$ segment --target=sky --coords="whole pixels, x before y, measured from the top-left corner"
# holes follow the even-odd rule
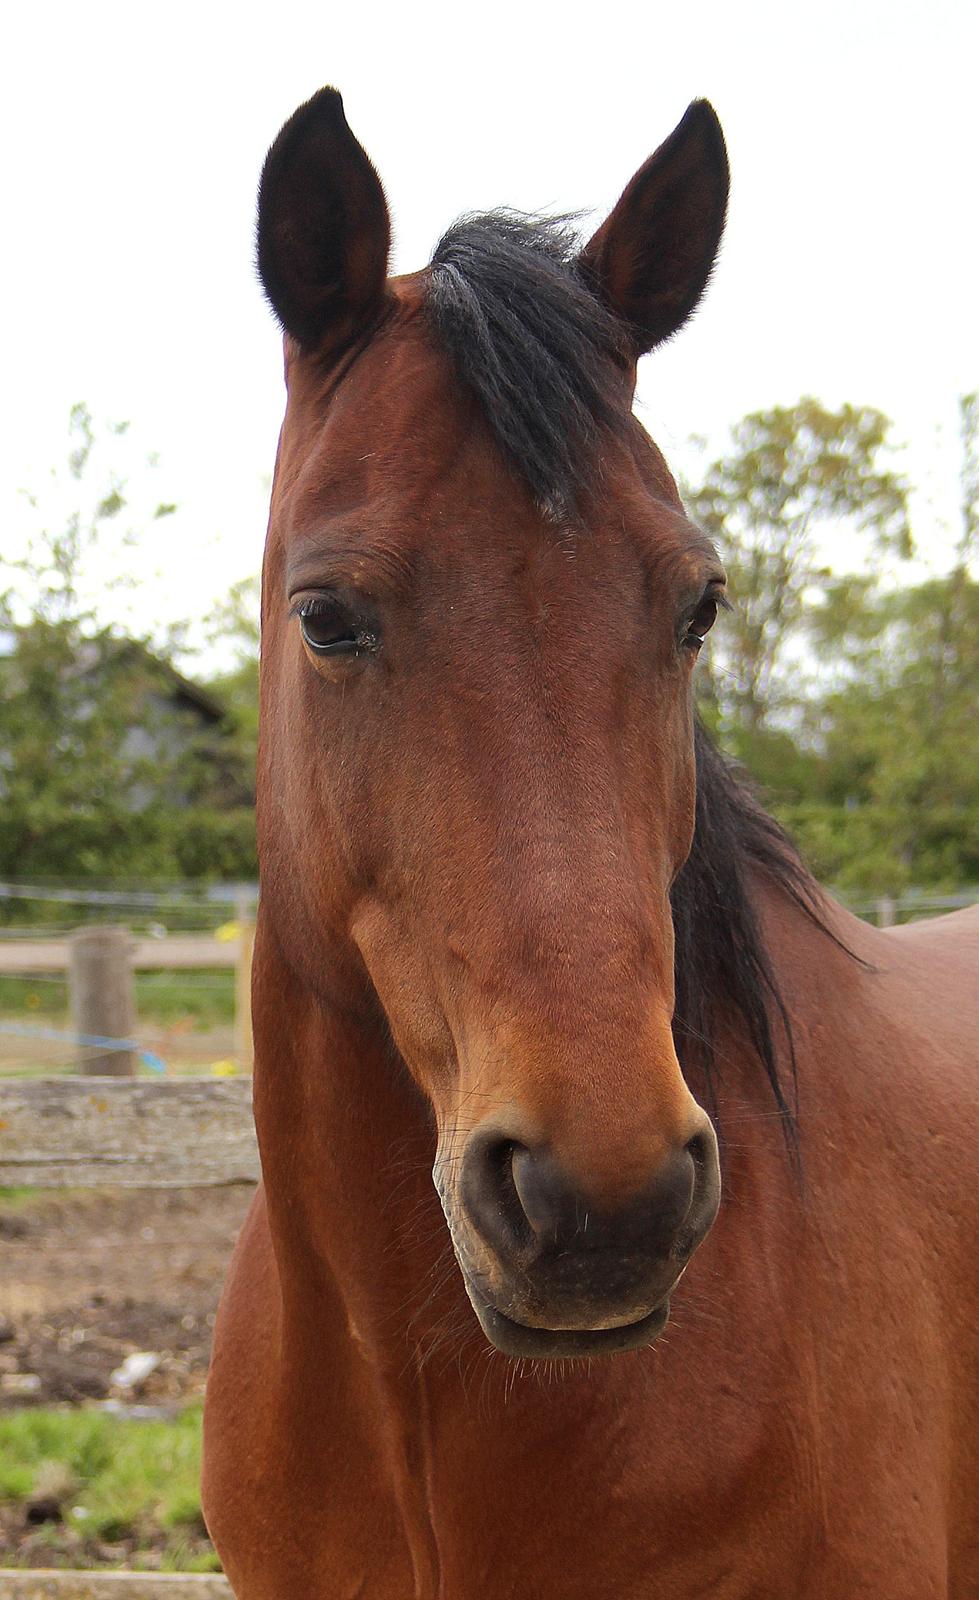
[[[322,83],[341,88],[349,121],[384,181],[395,227],[394,270],[416,270],[455,215],[496,205],[593,212],[596,226],[635,170],[698,95],[711,99],[724,125],[733,174],[728,232],[711,288],[693,323],[641,365],[639,414],[674,466],[695,471],[694,434],[722,448],[726,427],[746,412],[813,394],[828,404],[871,403],[891,415],[911,479],[922,487],[914,513],[924,565],[939,571],[947,563],[956,508],[956,396],[979,385],[979,221],[974,71],[979,52],[979,7],[954,0],[795,4],[698,0],[697,5],[523,3],[337,6],[294,3],[53,4],[40,0],[7,12],[0,89],[8,243],[4,258],[0,540],[14,550],[31,520],[24,489],[54,518],[64,508],[50,470],[66,456],[68,408],[84,399],[98,422],[129,420],[129,431],[104,451],[127,481],[134,508],[175,500],[178,513],[151,527],[138,552],[105,556],[106,613],[122,603],[107,593],[112,564],[124,559],[142,581],[133,622],[144,631],[203,613],[260,563],[271,471],[283,403],[280,337],[258,287],[253,264],[254,195],[264,155],[283,120]]]

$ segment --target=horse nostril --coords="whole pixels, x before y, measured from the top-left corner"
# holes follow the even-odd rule
[[[708,1121],[702,1128],[687,1141],[684,1150],[692,1163],[693,1173],[693,1187],[690,1203],[683,1223],[679,1229],[672,1251],[674,1258],[685,1263],[711,1226],[717,1212],[720,1194],[720,1181],[716,1137]]]
[[[514,1179],[514,1162],[525,1149],[519,1142],[504,1137],[490,1136],[483,1139],[475,1138],[464,1156],[462,1175],[462,1195],[469,1214],[484,1237],[493,1247],[507,1253],[524,1249],[533,1242],[534,1234],[520,1199]]]
[[[716,1141],[705,1117],[695,1134],[662,1161],[643,1190],[613,1209],[592,1202],[547,1145],[530,1146],[507,1136],[497,1125],[472,1134],[462,1159],[459,1198],[473,1228],[497,1256],[526,1272],[575,1274],[586,1270],[594,1277],[601,1257],[612,1273],[636,1272],[644,1261],[651,1270],[658,1264],[687,1259],[713,1221],[719,1193]]]
[[[529,1237],[539,1241],[550,1235],[556,1236],[560,1228],[563,1194],[560,1185],[555,1183],[553,1165],[543,1153],[520,1146],[514,1149],[511,1165],[511,1173],[515,1196],[524,1218]]]
[[[701,1129],[688,1140],[685,1149],[692,1159],[699,1175],[708,1165],[711,1161],[714,1153],[714,1141],[707,1129]]]

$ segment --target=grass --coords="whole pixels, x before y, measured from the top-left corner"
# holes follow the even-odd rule
[[[30,1532],[33,1548],[51,1549],[52,1563],[82,1535],[86,1542],[125,1543],[124,1558],[135,1568],[153,1551],[152,1566],[171,1571],[219,1571],[218,1559],[207,1542],[200,1504],[201,1408],[192,1406],[174,1421],[134,1421],[91,1410],[24,1409],[0,1418],[0,1509],[8,1528],[32,1499],[45,1495],[59,1502],[60,1515]]]
[[[208,969],[194,972],[140,971],[134,975],[136,1013],[141,1021],[167,1026],[188,1019],[196,1030],[231,1024],[234,1018],[235,996],[235,975],[232,969]],[[67,1021],[69,1008],[67,979],[52,973],[37,978],[0,974],[0,1017],[19,1022],[55,1025]]]

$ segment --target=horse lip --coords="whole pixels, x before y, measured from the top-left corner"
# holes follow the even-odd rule
[[[633,1322],[605,1328],[577,1329],[535,1327],[515,1321],[492,1304],[473,1283],[467,1274],[463,1274],[466,1290],[484,1332],[492,1344],[510,1357],[534,1357],[550,1359],[576,1359],[621,1353],[650,1345],[659,1337],[667,1324],[670,1304],[668,1295],[651,1311]]]

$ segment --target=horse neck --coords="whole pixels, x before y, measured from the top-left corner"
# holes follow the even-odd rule
[[[309,988],[283,958],[273,931],[260,914],[254,966],[255,1108],[270,1225],[287,1314],[303,1320],[318,1298],[317,1289],[339,1297],[348,1327],[378,1365],[405,1364],[405,1326],[415,1313],[411,1336],[423,1341],[443,1309],[433,1294],[444,1277],[456,1287],[456,1310],[469,1314],[432,1176],[436,1139],[427,1105],[393,1047],[371,994],[328,1001]],[[418,1313],[426,1297],[432,1297],[430,1318]]]

